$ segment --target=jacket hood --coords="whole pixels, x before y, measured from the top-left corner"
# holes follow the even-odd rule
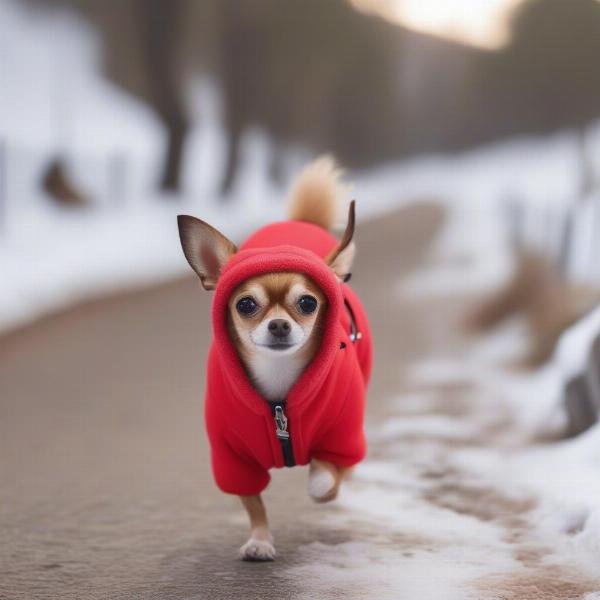
[[[232,293],[239,284],[251,277],[268,273],[281,272],[295,272],[307,275],[319,286],[327,298],[328,304],[325,320],[324,334],[321,346],[315,357],[289,392],[287,399],[288,405],[295,406],[309,402],[316,394],[322,385],[339,349],[340,333],[339,321],[343,300],[340,283],[331,269],[320,256],[311,251],[296,246],[283,245],[265,248],[249,248],[238,251],[225,266],[217,283],[212,308],[213,348],[216,352],[231,393],[255,412],[262,413],[268,407],[266,401],[252,385],[247,376],[228,333],[227,324],[228,302]]]

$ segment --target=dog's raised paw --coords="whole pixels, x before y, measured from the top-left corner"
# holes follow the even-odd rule
[[[308,488],[308,492],[312,499],[318,502],[322,502],[330,497],[335,487],[335,479],[331,472],[325,469],[320,469],[313,472],[309,475]]]
[[[259,540],[251,537],[240,549],[239,552],[240,559],[247,561],[270,561],[274,560],[276,552],[273,544],[267,540]]]

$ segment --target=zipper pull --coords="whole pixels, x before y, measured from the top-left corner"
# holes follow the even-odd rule
[[[287,467],[291,467],[296,465],[292,445],[292,440],[288,428],[288,419],[284,411],[285,404],[285,400],[271,403],[271,410],[275,423],[275,430],[276,436],[280,444],[283,458],[284,465]]]
[[[276,405],[274,408],[274,418],[276,426],[276,434],[279,439],[289,439],[289,433],[287,430],[288,424],[288,420],[284,412],[282,405]]]

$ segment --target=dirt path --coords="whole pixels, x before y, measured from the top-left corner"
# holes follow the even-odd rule
[[[286,566],[295,565],[298,546],[316,540],[329,545],[351,538],[348,528],[323,525],[323,515],[336,513],[336,507],[314,507],[305,495],[305,475],[299,469],[280,473],[266,495],[280,558],[272,565],[242,564],[233,558],[246,533],[244,519],[236,500],[216,491],[210,475],[202,423],[203,365],[207,349],[209,299],[191,278],[164,287],[88,304],[47,319],[0,341],[0,470],[1,492],[0,597],[13,599],[48,598],[291,598],[290,581],[280,577]],[[372,316],[378,359],[369,407],[371,420],[385,414],[384,400],[399,383],[398,363],[422,355],[430,342],[418,308],[406,305],[394,292],[398,278],[418,264],[443,219],[439,209],[423,206],[407,209],[360,227],[358,260],[353,281]]]

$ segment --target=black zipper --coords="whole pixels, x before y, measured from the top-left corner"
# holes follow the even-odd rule
[[[275,424],[275,431],[281,447],[285,466],[287,467],[291,467],[295,466],[295,462],[291,440],[290,433],[288,430],[288,420],[285,414],[285,404],[284,400],[279,402],[271,402],[271,409]]]

